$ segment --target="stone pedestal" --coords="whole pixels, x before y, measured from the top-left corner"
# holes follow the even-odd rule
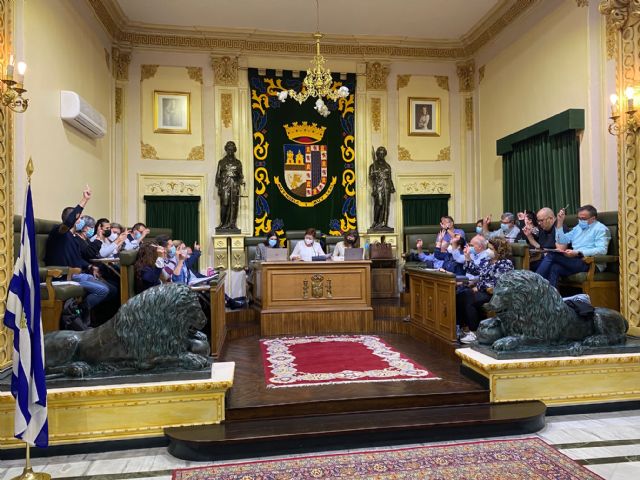
[[[213,363],[210,378],[191,380],[166,381],[113,385],[84,386],[81,381],[77,387],[61,388],[49,388],[48,395],[49,443],[53,445],[112,440],[120,440],[162,436],[164,428],[171,427],[221,423],[225,418],[225,392],[232,387],[235,363],[231,362]],[[15,448],[24,443],[14,438],[14,419],[15,401],[9,391],[1,391],[0,396],[0,448]]]
[[[465,366],[489,380],[491,402],[505,402],[531,400],[539,400],[550,406],[570,405],[620,401],[640,400],[640,353],[590,355],[575,357],[568,356],[526,359],[498,360],[469,348],[462,348],[455,351]]]

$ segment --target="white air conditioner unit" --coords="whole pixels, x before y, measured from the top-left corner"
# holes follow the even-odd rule
[[[62,90],[60,99],[61,101],[61,108],[60,113],[62,120],[92,138],[101,138],[105,136],[107,125],[105,117],[94,108],[75,92]]]

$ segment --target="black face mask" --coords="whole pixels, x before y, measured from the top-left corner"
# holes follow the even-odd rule
[[[109,237],[111,234],[111,229],[107,229],[103,231],[103,233],[105,237]]]
[[[346,240],[347,243],[353,245],[355,242],[355,238],[349,238],[349,236]]]

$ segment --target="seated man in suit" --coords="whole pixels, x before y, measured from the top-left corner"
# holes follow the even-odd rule
[[[564,220],[566,215],[564,209],[558,211],[556,229],[556,243],[567,245],[571,243],[572,248],[559,252],[548,253],[538,268],[537,273],[548,280],[555,287],[560,276],[567,276],[581,272],[585,272],[589,269],[589,265],[583,261],[583,256],[606,255],[611,235],[609,229],[597,220],[597,210],[591,205],[584,205],[578,209],[578,224],[566,234],[563,229]],[[606,265],[598,264],[598,269],[602,271]]]
[[[556,216],[552,209],[547,207],[543,207],[537,212],[536,217],[538,224],[537,233],[528,224],[522,229],[522,232],[530,246],[536,249],[556,249],[556,231],[557,223]],[[544,254],[530,260],[530,270],[536,272],[544,258]],[[567,226],[561,226],[564,232],[568,231]]]

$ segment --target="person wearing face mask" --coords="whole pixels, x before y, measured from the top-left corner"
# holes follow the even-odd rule
[[[325,254],[319,242],[315,241],[315,236],[316,232],[314,228],[308,228],[305,233],[304,240],[297,242],[295,248],[289,258],[292,260],[312,261],[313,256],[320,256]]]
[[[184,261],[186,258],[186,252],[182,250],[178,250],[171,239],[166,235],[159,235],[156,239],[156,244],[164,249],[163,255],[164,265],[161,280],[165,282],[171,282],[174,275],[179,276],[184,266]]]
[[[128,234],[127,233],[120,224],[114,222],[109,224],[110,228],[105,228],[103,231],[103,239],[98,232],[95,236],[102,241],[102,246],[100,250],[100,258],[114,258],[123,247]]]
[[[546,255],[536,271],[540,275],[548,280],[551,285],[555,287],[560,277],[586,271],[590,268],[588,264],[584,262],[583,257],[599,255],[606,255],[611,237],[608,227],[597,220],[597,210],[591,205],[583,205],[578,210],[578,225],[566,233],[563,229],[566,213],[564,209],[558,211],[555,231],[556,235],[556,243],[565,246],[571,243],[571,248],[564,249],[560,252],[551,252]],[[607,264],[597,264],[598,271],[603,271]]]
[[[177,258],[176,267],[182,258],[183,264],[177,269],[179,273],[173,273],[171,277],[172,282],[177,283],[189,284],[195,276],[191,271],[190,267],[191,267],[194,261],[190,261],[190,257],[185,243],[179,240],[173,240],[173,247],[175,250],[174,258]]]
[[[351,230],[343,234],[343,240],[337,243],[333,252],[332,257],[333,260],[344,260],[345,250],[351,248],[359,248],[359,237],[357,231]],[[364,258],[364,249],[363,251],[363,260]]]
[[[255,256],[255,261],[262,261],[266,260],[267,254],[267,249],[272,248],[279,248],[279,242],[278,237],[276,232],[272,230],[267,235],[264,242],[257,245]]]
[[[475,232],[478,235],[483,235],[484,237],[484,231],[483,227],[484,221],[483,219],[479,219],[476,223]]]
[[[513,263],[507,258],[510,253],[510,247],[506,240],[498,237],[490,240],[486,256],[477,265],[472,261],[470,251],[471,246],[465,248],[465,270],[477,276],[477,281],[473,287],[467,286],[459,289],[456,294],[456,322],[461,329],[467,328],[468,332],[459,340],[463,343],[471,343],[476,341],[475,332],[483,315],[482,306],[491,299],[491,294],[487,291],[494,288],[500,276],[514,269]]]
[[[75,234],[74,239],[78,245],[81,254],[84,259],[89,262],[94,259],[99,258],[99,253],[102,246],[102,241],[98,240],[90,240],[94,238],[96,222],[94,218],[88,215],[84,215],[75,223],[74,230]]]
[[[493,232],[489,232],[489,224],[491,220],[491,215],[487,216],[483,221],[483,234],[489,239],[498,237],[505,238],[506,242],[512,243],[516,242],[520,235],[520,229],[515,224],[515,217],[513,213],[509,212],[504,212],[501,216],[501,220],[500,229]]]
[[[466,251],[468,251],[471,260],[477,267],[485,257],[487,259],[489,242],[483,235],[475,235],[468,243],[468,249],[464,248],[461,252],[460,249],[454,249],[451,253],[454,260],[458,263],[465,264],[466,260]],[[469,272],[467,276],[472,276]]]
[[[133,250],[139,248],[143,241],[150,231],[144,223],[138,222],[131,229],[131,233],[128,234],[125,241],[124,250]]]

